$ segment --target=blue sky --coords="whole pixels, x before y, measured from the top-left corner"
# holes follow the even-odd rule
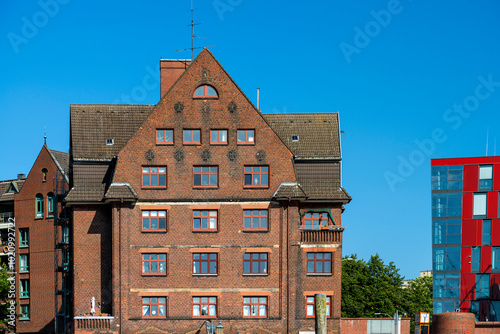
[[[357,1],[299,1],[195,0],[196,35],[207,38],[195,40],[195,46],[214,46],[209,48],[246,94],[255,102],[257,87],[261,88],[261,108],[263,112],[340,112],[343,155],[343,184],[354,199],[346,208],[342,223],[345,227],[343,254],[357,253],[363,259],[378,252],[386,262],[394,261],[406,278],[418,277],[420,270],[431,269],[430,158],[485,155],[488,136],[488,155],[500,154],[500,103],[500,4],[494,0],[470,1],[385,0]],[[0,113],[2,128],[0,135],[2,163],[0,179],[13,179],[19,173],[28,173],[41,147],[46,126],[49,147],[66,152],[69,147],[69,104],[125,103],[154,104],[159,100],[159,90],[154,81],[143,82],[157,73],[160,58],[189,58],[191,53],[174,51],[190,47],[190,1],[108,1],[50,0],[17,2],[5,0],[0,5]]]

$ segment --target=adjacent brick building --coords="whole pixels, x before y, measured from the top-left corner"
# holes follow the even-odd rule
[[[329,332],[340,332],[342,227],[341,215],[351,196],[341,186],[341,157],[338,113],[264,114],[256,109],[210,52],[205,48],[193,62],[181,60],[161,60],[161,99],[157,105],[72,105],[70,150],[71,188],[65,202],[72,208],[73,220],[74,321],[76,333],[105,332],[140,333],[195,332],[208,320],[221,321],[227,332],[257,332],[292,333],[314,330],[312,299],[315,293],[326,293],[329,301]]]
[[[44,144],[26,179],[12,181],[7,193],[12,195],[12,216],[15,220],[16,240],[15,252],[16,260],[15,264],[16,280],[16,300],[19,311],[19,316],[16,322],[16,333],[54,333],[56,325],[61,331],[70,321],[70,288],[71,280],[69,274],[69,227],[68,220],[64,219],[63,208],[60,202],[68,189],[69,154],[51,150]]]

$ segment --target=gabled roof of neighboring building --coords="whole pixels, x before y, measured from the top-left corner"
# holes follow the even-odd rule
[[[80,160],[109,161],[116,156],[155,108],[155,105],[114,105],[90,104],[86,105],[74,104],[70,108],[71,136],[72,158],[76,161]]]
[[[63,173],[67,183],[69,183],[69,153],[63,152],[58,151],[49,149],[47,145],[45,143],[45,146],[55,163],[61,173]]]
[[[73,186],[69,193],[65,199],[68,202],[98,202],[102,201],[111,178],[111,175],[114,164],[108,163],[90,163],[86,164],[73,164]]]
[[[277,134],[283,142],[294,155],[296,159],[341,159],[338,113],[282,113],[278,114],[263,114],[263,116],[271,127]]]
[[[11,201],[15,200],[14,199],[14,194],[19,192],[22,188],[25,182],[25,179],[13,179],[15,180],[10,180],[0,181],[0,202]],[[15,191],[8,191],[12,189]]]

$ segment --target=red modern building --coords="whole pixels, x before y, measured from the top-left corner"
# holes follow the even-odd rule
[[[209,320],[223,325],[227,333],[296,333],[314,331],[314,295],[321,292],[327,295],[328,328],[331,333],[340,331],[342,233],[341,214],[351,198],[341,185],[341,158],[338,113],[264,114],[253,105],[211,53],[205,48],[194,61],[161,60],[161,100],[155,105],[72,105],[70,151],[71,189],[65,200],[72,210],[74,323],[74,333],[104,332],[141,333],[196,332]]]
[[[471,158],[434,159],[431,161],[432,185],[432,225],[433,249],[434,313],[450,312],[457,311],[474,313],[477,321],[500,321],[500,220],[499,203],[500,181],[500,157],[478,157]]]

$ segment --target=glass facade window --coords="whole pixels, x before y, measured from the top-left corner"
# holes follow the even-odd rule
[[[493,185],[492,179],[493,175],[493,166],[489,165],[484,165],[486,166],[479,166],[479,183],[478,185],[480,190],[491,190]]]
[[[487,204],[487,194],[485,193],[475,193],[473,196],[473,216],[478,217],[484,217],[486,216]]]
[[[453,301],[455,300],[445,300],[441,301],[434,301],[433,313],[439,313],[454,312],[460,307],[459,304],[459,300]]]
[[[476,277],[476,299],[489,299],[490,295],[490,275],[488,274],[477,274]]]
[[[436,166],[431,168],[431,190],[458,190],[462,189],[463,171],[463,166]]]
[[[433,270],[439,271],[442,270],[460,270],[460,247],[433,247]]]
[[[435,274],[433,277],[433,292],[434,298],[459,298],[460,294],[460,274]]]
[[[433,220],[433,244],[461,244],[461,220],[455,220]]]
[[[492,247],[492,270],[500,271],[500,247]]]
[[[432,193],[432,217],[460,217],[462,213],[462,193]]]
[[[491,301],[490,308],[490,316],[489,320],[492,321],[500,321],[500,301]]]
[[[481,247],[477,246],[478,247],[472,247],[471,254],[471,272],[478,272],[480,271],[481,257]]]
[[[485,246],[490,246],[491,244],[491,220],[485,220],[483,221],[482,238],[482,245]]]

